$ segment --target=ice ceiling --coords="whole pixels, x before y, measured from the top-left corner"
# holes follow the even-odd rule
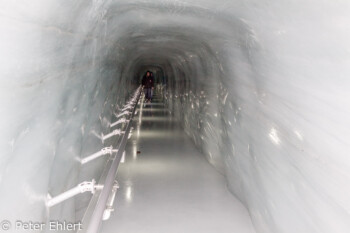
[[[84,180],[95,178],[103,168],[103,159],[84,167],[80,166],[79,159],[94,152],[103,145],[96,134],[109,132],[108,123],[114,119],[113,113],[130,95],[139,83],[139,75],[146,69],[156,70],[165,76],[167,104],[174,115],[183,121],[184,129],[208,159],[227,179],[229,189],[242,201],[249,211],[258,233],[292,233],[344,233],[350,231],[350,116],[350,78],[350,2],[345,0],[270,1],[266,0],[198,1],[179,1],[45,0],[2,0],[0,4],[1,149],[0,164],[0,219],[29,219],[36,221],[59,219],[74,220],[77,213],[85,208],[90,196],[70,201],[49,210],[45,208],[46,193],[58,194]]]

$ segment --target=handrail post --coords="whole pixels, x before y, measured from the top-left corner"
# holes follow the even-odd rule
[[[105,211],[107,206],[107,209],[111,204],[109,203],[114,202],[114,195],[115,180],[118,168],[123,155],[128,138],[131,127],[133,117],[139,101],[141,94],[142,87],[140,86],[137,90],[134,96],[129,104],[134,104],[134,106],[121,140],[118,150],[111,164],[106,176],[104,180],[103,188],[98,196],[96,205],[88,219],[83,218],[83,225],[82,229],[78,230],[79,233],[97,233],[103,218],[105,212],[105,216],[107,218]],[[126,114],[123,114],[118,117],[124,116]]]

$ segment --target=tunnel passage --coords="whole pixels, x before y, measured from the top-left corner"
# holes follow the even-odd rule
[[[138,85],[139,72],[146,67],[160,67],[166,78],[166,104],[175,117],[182,120],[183,128],[206,157],[226,178],[230,192],[239,198],[249,211],[257,232],[349,232],[349,162],[347,158],[349,129],[348,110],[343,107],[349,105],[348,91],[349,57],[349,3],[345,1],[301,2],[274,1],[111,1],[29,1],[1,1],[0,18],[0,60],[2,121],[0,171],[1,218],[10,220],[25,219],[44,222],[50,218],[76,220],[76,212],[83,211],[89,200],[89,195],[68,202],[54,210],[47,210],[44,203],[48,193],[57,194],[84,180],[93,178],[100,174],[105,161],[100,160],[89,166],[81,167],[77,160],[95,151],[102,144],[94,134],[108,131],[108,124],[113,118],[113,112],[125,102]]]

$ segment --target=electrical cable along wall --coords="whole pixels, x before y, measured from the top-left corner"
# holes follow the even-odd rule
[[[257,232],[262,233],[272,232],[277,233],[350,232],[349,146],[347,140],[350,131],[349,112],[349,48],[350,3],[346,1],[257,1],[253,0],[215,1],[126,1],[122,0],[70,1],[19,0],[0,2],[0,49],[1,107],[0,206],[0,218],[12,221],[21,219],[44,222],[50,219],[73,221],[80,220],[92,195],[87,193],[79,198],[68,200],[61,205],[46,209],[47,195],[55,196],[101,174],[106,158],[102,157],[82,166],[80,160],[111,144],[102,145],[99,136],[111,133],[109,123],[116,121],[114,113],[122,107],[139,84],[139,73],[147,67],[161,69],[166,79],[164,90],[167,106],[174,116],[182,119],[184,129],[207,158],[227,179],[229,190],[242,201],[249,211]]]

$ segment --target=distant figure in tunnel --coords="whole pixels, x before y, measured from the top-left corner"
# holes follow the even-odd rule
[[[142,81],[142,85],[144,86],[146,102],[151,102],[152,100],[153,90],[154,86],[154,82],[153,73],[149,71],[147,71],[145,75],[143,77]]]

